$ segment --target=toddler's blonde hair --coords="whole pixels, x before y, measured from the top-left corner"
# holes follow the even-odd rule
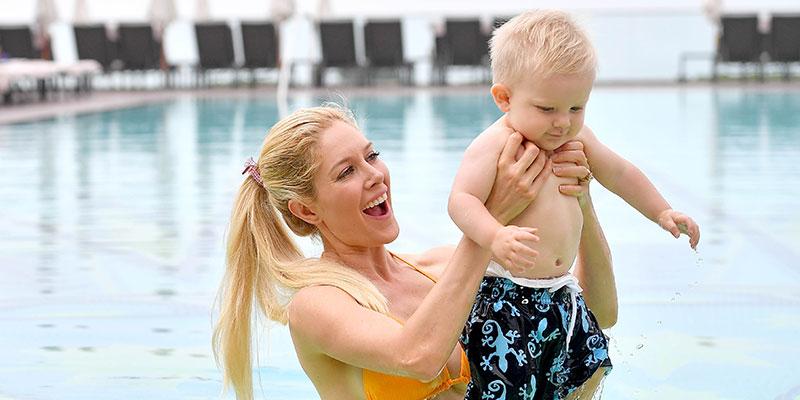
[[[519,83],[523,78],[536,74],[545,77],[557,74],[568,74],[594,72],[596,68],[596,57],[594,49],[587,35],[567,13],[555,10],[531,10],[516,16],[494,31],[490,43],[490,52],[493,83],[512,85]]]

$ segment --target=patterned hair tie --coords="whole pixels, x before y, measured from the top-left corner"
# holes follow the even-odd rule
[[[258,170],[258,166],[252,157],[251,157],[246,160],[244,170],[242,171],[242,175],[249,172],[249,176],[253,178],[258,184],[263,186],[262,179]]]

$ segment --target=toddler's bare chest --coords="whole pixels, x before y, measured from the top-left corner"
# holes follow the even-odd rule
[[[580,207],[576,198],[562,194],[559,190],[559,185],[566,184],[576,184],[574,179],[558,177],[554,175],[550,175],[536,198],[511,224],[519,226],[528,226],[540,229],[540,235],[546,231],[553,231],[547,227],[560,226],[556,230],[563,234],[579,232],[583,222]]]

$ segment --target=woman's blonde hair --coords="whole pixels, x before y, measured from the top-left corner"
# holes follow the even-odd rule
[[[587,35],[566,12],[554,10],[535,10],[525,12],[513,18],[494,31],[490,43],[490,53],[493,82],[511,85],[519,83],[524,77],[536,74],[546,77],[555,74],[565,74],[594,72],[596,68],[596,57],[595,52]]]
[[[289,199],[313,200],[315,195],[313,180],[319,165],[319,141],[321,133],[338,121],[356,126],[352,113],[342,107],[329,105],[321,107],[301,109],[277,122],[267,135],[256,163],[263,185],[251,177],[246,178],[240,188],[233,207],[227,242],[226,271],[219,293],[220,315],[213,334],[214,355],[218,363],[223,365],[225,387],[233,386],[237,399],[253,399],[251,333],[253,318],[264,313],[269,319],[287,324],[286,307],[292,294],[304,287],[316,285],[332,285],[344,290],[363,306],[383,313],[387,312],[386,299],[369,280],[355,271],[336,263],[304,257],[278,216],[282,219],[295,234],[302,236],[319,235],[316,226],[307,223],[290,212],[288,205]],[[253,309],[253,300],[256,300],[257,314]]]

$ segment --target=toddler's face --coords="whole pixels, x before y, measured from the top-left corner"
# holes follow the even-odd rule
[[[553,150],[575,137],[583,126],[584,120],[585,108],[588,101],[594,80],[594,72],[574,74],[556,74],[546,78],[536,77],[527,78],[517,84],[510,90],[509,105],[507,116],[509,122],[513,128],[542,149],[547,150]]]

